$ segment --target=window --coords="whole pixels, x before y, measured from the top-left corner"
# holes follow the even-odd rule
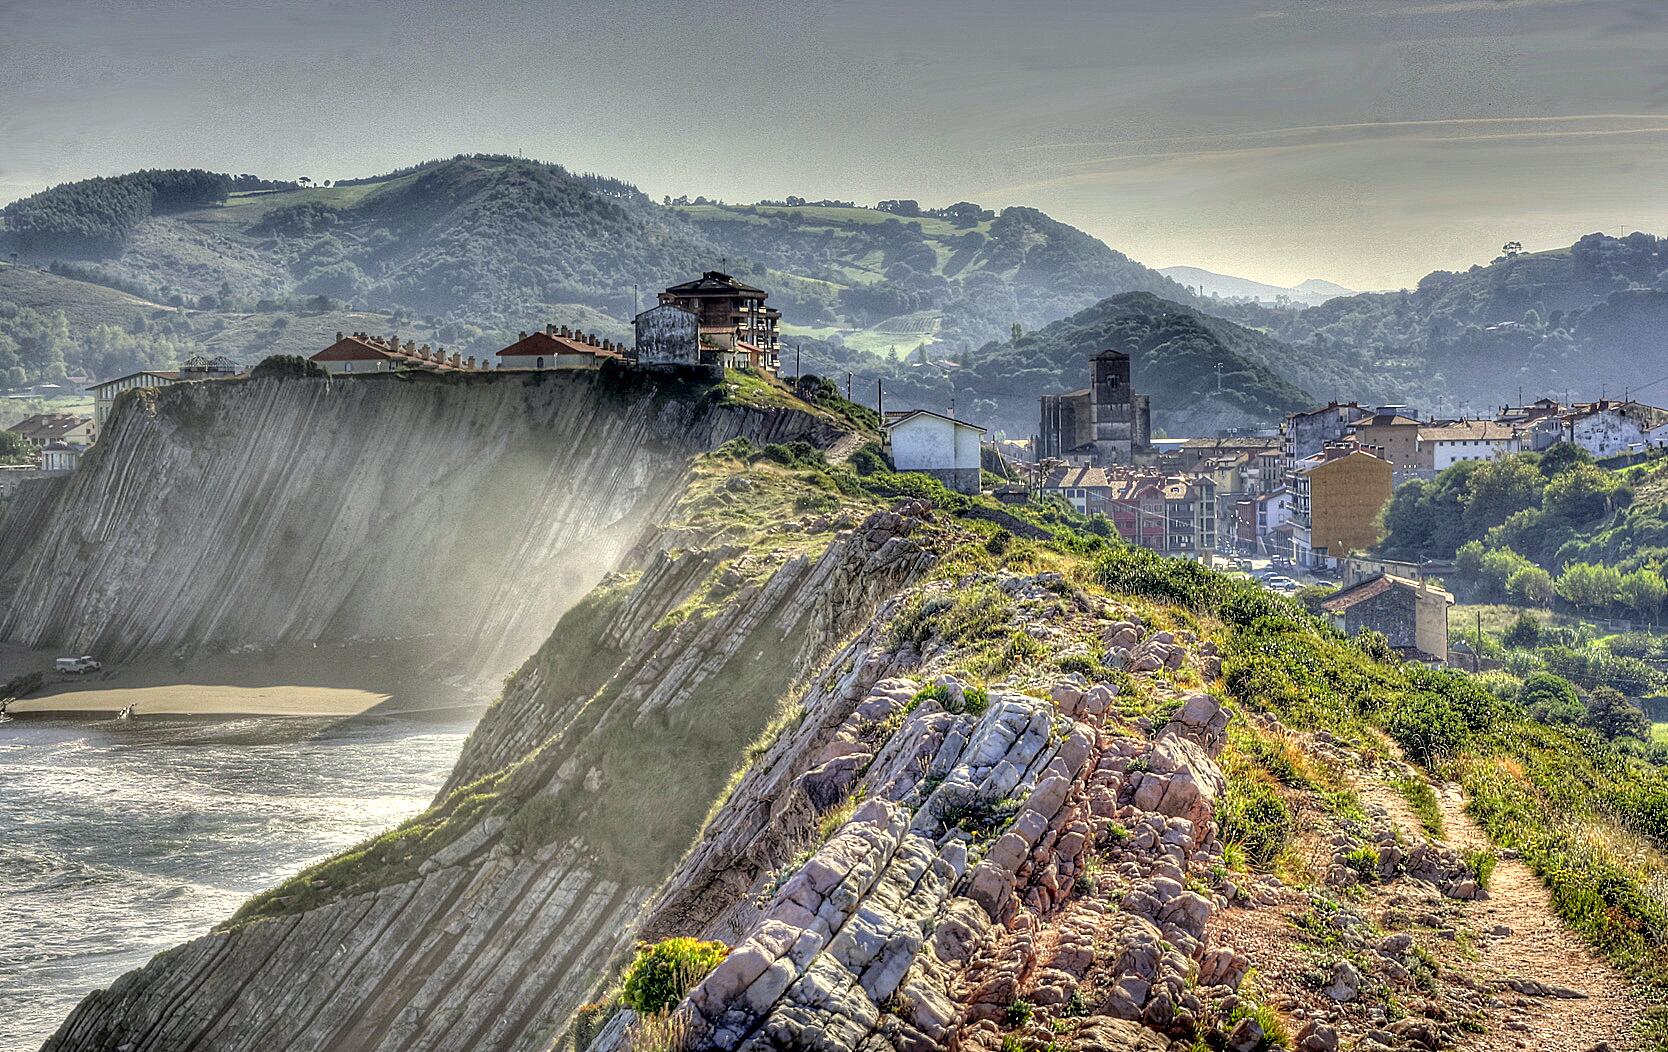
[[[343,370],[345,372],[351,372],[353,369],[353,363],[350,361],[344,363]]]
[[[535,367],[538,369],[542,369],[544,366],[544,360],[542,356],[538,356],[535,360]]]

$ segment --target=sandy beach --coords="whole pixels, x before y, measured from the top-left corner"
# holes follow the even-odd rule
[[[17,716],[54,713],[115,713],[132,704],[137,715],[298,716],[353,716],[390,703],[401,710],[470,703],[464,691],[456,691],[416,674],[411,652],[396,645],[306,648],[241,655],[212,655],[187,662],[155,661],[109,666],[81,677],[53,671],[54,654],[0,644],[0,683],[29,672],[42,671],[46,681],[41,689],[10,704],[9,712]]]
[[[15,702],[8,708],[12,714],[45,713],[113,713],[133,704],[136,715],[258,715],[281,716],[347,716],[359,714],[389,699],[390,695],[352,688],[283,685],[259,686],[184,683],[160,685],[126,686],[89,680],[83,686],[55,684],[40,693]]]

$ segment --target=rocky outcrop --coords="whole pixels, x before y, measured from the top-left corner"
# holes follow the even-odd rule
[[[1068,676],[1043,694],[993,688],[986,696],[954,677],[923,670],[919,648],[893,639],[884,623],[859,636],[816,680],[804,700],[804,717],[751,769],[646,915],[643,937],[696,932],[732,942],[730,957],[688,994],[683,1007],[694,1047],[757,1049],[998,1048],[1016,1027],[1043,1044],[1068,1031],[1077,1047],[1160,1049],[1199,1030],[1210,1009],[1208,993],[1229,993],[1246,971],[1244,958],[1206,944],[1206,922],[1221,903],[1197,878],[1221,859],[1211,815],[1223,783],[1212,756],[1221,744],[1228,717],[1207,694],[1190,698],[1154,740],[1122,719],[1118,687]],[[835,799],[851,801],[852,815],[819,844],[815,830]],[[627,1048],[630,1023],[605,1030],[592,1052]],[[1057,603],[1024,616],[1034,621],[1076,617]],[[1005,582],[1011,595],[1037,594],[1035,584]]]
[[[689,457],[738,434],[761,442],[826,437],[827,425],[808,413],[727,407],[699,388],[635,375],[507,373],[444,377],[421,375],[325,380],[241,380],[185,384],[124,396],[81,470],[14,508],[0,553],[0,640],[121,658],[215,646],[271,645],[373,638],[424,638],[459,672],[508,669],[531,652],[560,614],[620,561],[629,545],[677,494]]]

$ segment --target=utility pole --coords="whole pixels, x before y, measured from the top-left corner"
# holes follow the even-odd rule
[[[876,412],[884,424],[883,379],[877,378],[876,383]]]
[[[1215,364],[1216,380],[1216,393],[1219,397],[1222,393],[1222,364],[1220,361]]]
[[[795,349],[796,354],[795,363],[795,376],[796,380],[802,376],[802,364],[801,357],[802,345],[796,342]]]
[[[852,373],[848,372],[846,380],[846,399],[849,403],[852,399],[852,386],[853,378]]]

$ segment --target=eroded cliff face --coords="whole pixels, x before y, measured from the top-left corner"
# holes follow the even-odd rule
[[[0,638],[32,646],[53,646],[117,659],[219,646],[274,645],[372,638],[428,638],[458,673],[510,669],[539,644],[559,615],[608,571],[676,495],[690,456],[739,434],[760,442],[826,437],[827,423],[806,413],[731,407],[686,384],[639,375],[543,374],[192,383],[123,398],[102,440],[76,475],[19,499],[0,548]]]
[[[783,698],[828,650],[867,621],[878,603],[922,574],[933,560],[931,546],[917,542],[926,509],[878,510],[873,501],[829,495],[768,464],[697,469],[658,523],[620,539],[629,553],[599,588],[561,619],[543,647],[520,669],[472,738],[449,788],[429,812],[382,839],[331,861],[254,900],[222,930],[167,953],[84,1001],[45,1047],[56,1050],[473,1049],[547,1049],[634,935],[643,906],[670,875],[755,740],[781,709]]]

